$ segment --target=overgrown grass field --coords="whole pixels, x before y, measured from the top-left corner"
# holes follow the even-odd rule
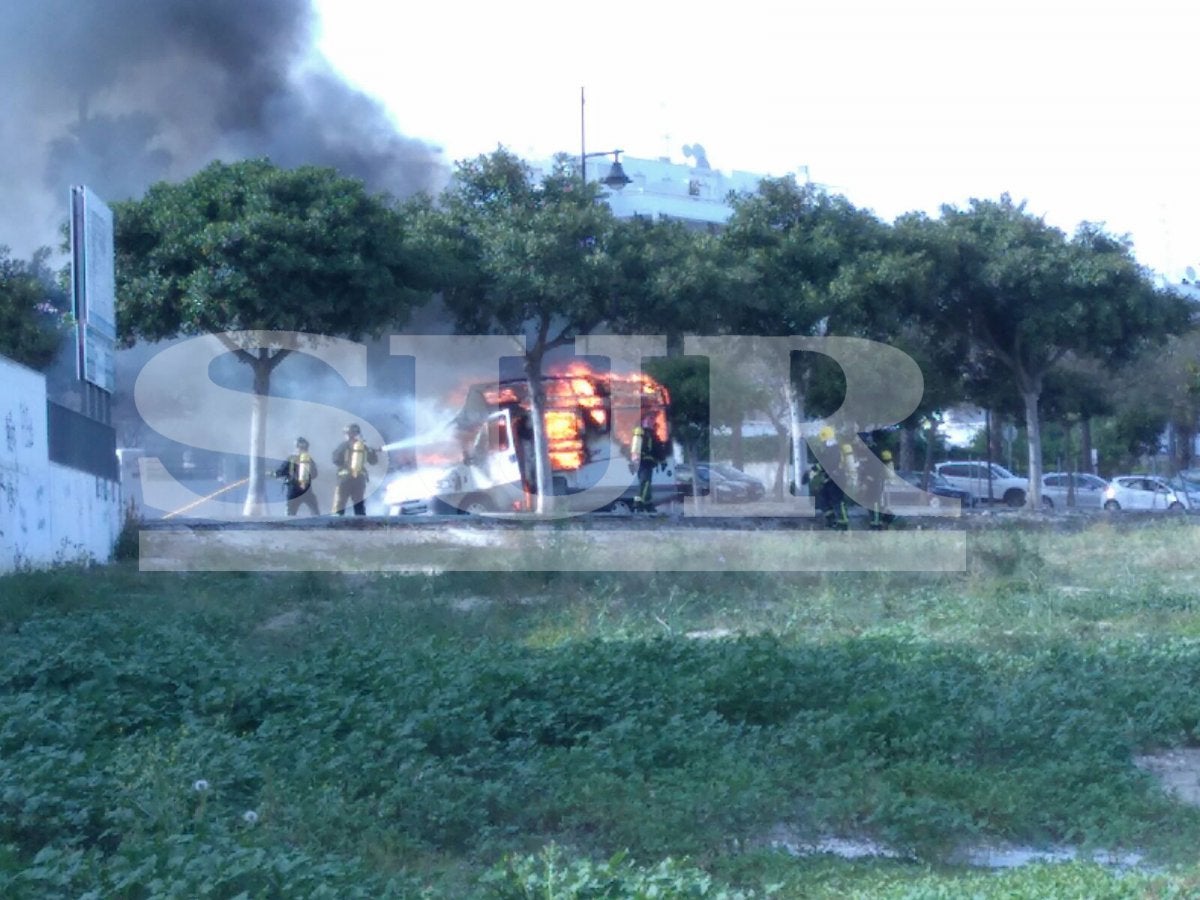
[[[4,897],[891,897],[1200,896],[1200,811],[1175,799],[1132,760],[1141,753],[1200,744],[1200,530],[1187,519],[1135,530],[1099,526],[1069,536],[1004,529],[970,534],[968,572],[944,575],[581,575],[565,573],[411,576],[141,574],[132,566],[20,574],[0,579],[0,890]],[[988,844],[1141,853],[1134,869],[1075,862],[995,873],[954,865],[967,849]],[[894,851],[894,858],[850,861],[820,854],[798,857],[781,848],[828,838],[873,841]]]

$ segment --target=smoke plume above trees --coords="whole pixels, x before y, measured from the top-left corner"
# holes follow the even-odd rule
[[[185,178],[210,161],[266,156],[279,165],[324,164],[365,181],[370,189],[403,196],[421,189],[436,189],[445,178],[445,164],[438,149],[399,134],[379,103],[344,82],[313,49],[317,21],[309,0],[41,0],[0,0],[0,96],[5,114],[0,120],[0,239],[20,255],[57,241],[55,229],[65,218],[68,186],[85,182],[107,201],[137,197],[153,181]]]

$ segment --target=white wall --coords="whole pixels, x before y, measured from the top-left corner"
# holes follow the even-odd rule
[[[45,379],[41,374],[0,356],[0,573],[24,566],[40,567],[56,563],[88,560],[108,562],[123,520],[119,486],[115,482],[48,461]]]

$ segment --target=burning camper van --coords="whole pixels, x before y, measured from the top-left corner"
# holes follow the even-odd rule
[[[650,416],[661,456],[652,476],[652,501],[659,505],[678,499],[668,422],[669,394],[665,387],[642,373],[627,375],[597,371],[579,361],[543,376],[545,433],[552,474],[551,489],[561,507],[574,512],[632,512],[637,485],[629,453],[635,427]],[[389,482],[383,501],[392,514],[426,512],[475,514],[531,511],[536,505],[535,463],[528,383],[524,378],[471,386],[463,407],[437,442],[411,447],[418,467],[412,472]]]

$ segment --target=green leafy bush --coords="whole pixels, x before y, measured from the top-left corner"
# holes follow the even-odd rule
[[[682,862],[668,858],[653,866],[637,866],[629,863],[621,853],[604,862],[567,858],[562,849],[551,843],[540,854],[510,857],[484,875],[482,883],[493,900],[683,900],[687,898],[709,898],[713,900],[747,900],[754,894],[716,886],[711,876]]]
[[[776,861],[722,880],[715,872],[758,850],[780,826],[801,837],[869,836],[913,857],[934,861],[972,840],[1140,848],[1164,858],[1185,858],[1200,838],[1200,812],[1174,803],[1131,760],[1142,749],[1200,742],[1200,641],[1185,581],[1164,569],[1099,574],[1059,568],[1064,551],[1035,542],[1043,563],[1037,578],[1013,588],[1012,576],[966,573],[954,579],[766,578],[690,580],[521,576],[489,586],[477,580],[138,573],[125,566],[20,574],[0,579],[0,894],[7,896],[288,896],[473,895],[480,872],[493,871],[489,890],[532,890],[552,867],[583,885],[617,884],[620,890],[764,891],[771,883],[803,884],[805,868],[779,877]],[[686,634],[718,623],[746,632],[702,640]],[[553,841],[573,848],[574,858],[529,856]],[[1074,593],[1054,592],[1069,577]]]

